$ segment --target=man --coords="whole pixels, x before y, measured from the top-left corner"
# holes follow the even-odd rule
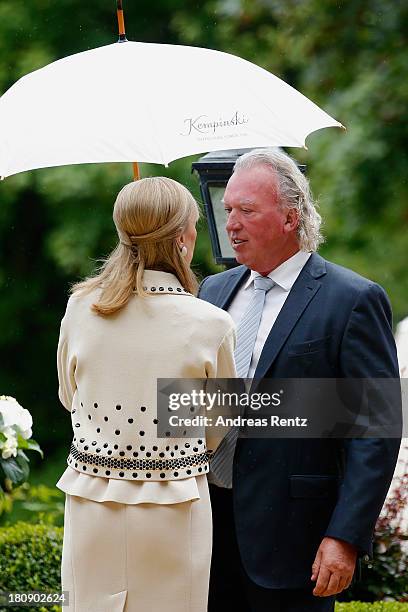
[[[319,230],[321,219],[314,205],[307,180],[287,155],[276,149],[252,150],[238,159],[224,195],[228,235],[240,267],[206,278],[201,285],[199,297],[229,311],[237,325],[236,361],[239,376],[257,378],[398,378],[398,367],[391,325],[391,309],[385,292],[376,284],[321,258],[316,252],[322,238]],[[399,439],[259,439],[241,438],[236,442],[231,491],[229,479],[216,477],[215,465],[228,466],[227,456],[214,459],[214,478],[221,486],[211,486],[214,522],[214,543],[209,612],[279,612],[330,611],[334,609],[334,597],[350,585],[358,556],[371,555],[373,529],[392,477],[399,446]]]

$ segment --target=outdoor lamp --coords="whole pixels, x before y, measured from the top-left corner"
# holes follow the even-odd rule
[[[225,228],[226,222],[226,215],[224,210],[223,197],[226,185],[231,176],[235,162],[242,155],[252,149],[233,149],[213,152],[208,153],[192,164],[192,171],[196,170],[199,176],[201,194],[204,204],[204,208],[208,224],[213,254],[216,263],[232,267],[238,265]],[[307,167],[303,165],[298,165],[299,169],[304,173]]]

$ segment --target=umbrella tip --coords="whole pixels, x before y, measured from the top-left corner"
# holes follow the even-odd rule
[[[303,147],[307,152],[309,150],[307,146],[306,145],[305,143],[303,146]]]
[[[346,126],[345,126],[341,124],[340,123],[340,128],[345,131],[347,131],[347,130]]]

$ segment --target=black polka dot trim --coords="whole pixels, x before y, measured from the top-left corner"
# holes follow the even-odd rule
[[[85,472],[88,467],[99,466],[107,469],[128,470],[132,471],[137,470],[148,471],[167,471],[180,470],[191,467],[207,466],[211,453],[207,451],[191,456],[168,459],[144,459],[124,457],[118,458],[91,453],[81,452],[72,443],[68,460],[83,464],[82,468]]]
[[[181,286],[171,286],[167,287],[161,286],[150,286],[148,287],[143,287],[144,291],[155,294],[160,293],[164,294],[165,293],[173,293],[177,292],[178,294],[187,295],[191,295],[188,291]]]

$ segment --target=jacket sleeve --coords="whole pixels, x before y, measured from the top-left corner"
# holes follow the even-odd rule
[[[223,384],[221,380],[218,384],[218,379],[236,379],[236,371],[234,358],[234,354],[236,339],[235,328],[230,328],[224,337],[219,347],[217,354],[214,372],[214,382],[210,380],[206,390],[214,392],[218,390],[223,390]],[[211,426],[206,428],[207,449],[214,452],[219,445],[222,439],[229,429]],[[212,413],[213,423],[218,411],[216,410]],[[225,390],[230,391],[230,385],[228,383]]]
[[[236,335],[235,328],[231,328],[225,335],[218,349],[215,372],[215,378],[237,378],[234,356],[234,352],[236,343]]]
[[[398,425],[401,421],[401,401],[398,366],[395,344],[392,333],[391,308],[387,297],[382,288],[372,282],[360,293],[352,311],[343,338],[339,356],[341,377],[351,380],[351,389],[356,380],[355,404],[353,407],[353,393],[348,399],[352,410],[362,401],[371,402],[373,395],[361,393],[361,386],[357,382],[363,380],[365,385],[375,389],[375,411],[379,420],[384,413]],[[356,546],[360,554],[372,554],[372,543],[374,528],[392,479],[397,459],[401,438],[384,435],[380,437],[352,438],[343,440],[344,458],[344,472],[337,502],[325,535],[343,540]],[[382,384],[381,379],[389,379]],[[395,432],[399,426],[393,428]]]
[[[61,402],[66,409],[71,412],[73,398],[76,390],[75,374],[76,362],[75,358],[70,357],[69,352],[69,346],[68,337],[64,322],[64,319],[61,324],[57,353],[57,365],[59,388],[58,394]]]
[[[197,297],[200,299],[205,299],[204,295],[205,293],[204,285],[206,284],[206,281],[211,277],[207,276],[201,282],[198,289]]]

